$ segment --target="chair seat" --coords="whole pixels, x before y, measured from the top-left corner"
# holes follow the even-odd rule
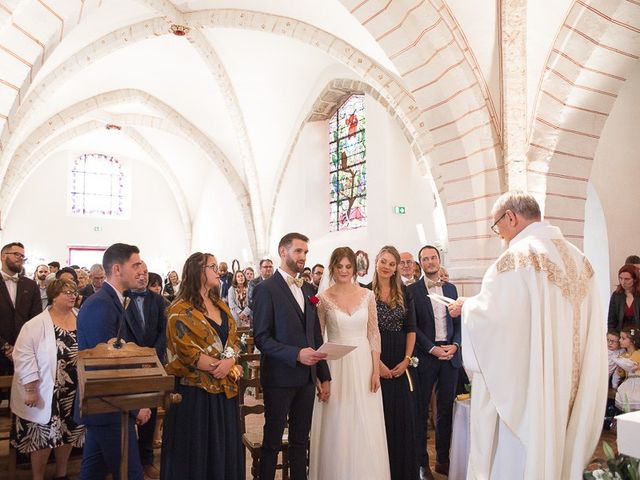
[[[249,449],[253,450],[261,448],[263,440],[263,431],[251,431],[243,434],[242,439],[243,444]],[[283,449],[288,448],[288,438],[285,433],[282,440]]]

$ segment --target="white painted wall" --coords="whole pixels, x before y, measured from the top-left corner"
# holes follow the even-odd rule
[[[633,254],[640,254],[640,217],[637,212],[637,207],[640,203],[640,182],[637,168],[640,149],[640,136],[637,129],[640,124],[640,112],[638,99],[640,98],[640,65],[636,65],[635,69],[624,84],[603,130],[597,149],[590,179],[598,194],[605,214],[609,242],[610,286],[617,285],[617,272],[627,256]]]
[[[187,253],[186,237],[174,199],[169,193],[169,188],[157,170],[131,158],[118,157],[125,169],[131,171],[131,204],[130,217],[122,220],[72,216],[68,214],[67,201],[69,159],[85,152],[67,150],[54,153],[41,164],[29,177],[17,197],[10,211],[3,216],[2,244],[17,240],[24,243],[29,262],[26,268],[30,273],[37,264],[57,260],[66,266],[69,246],[99,246],[104,247],[116,242],[122,242],[137,245],[150,270],[162,273],[182,265]],[[100,227],[96,232],[93,227]]]
[[[291,231],[298,231],[310,237],[310,250],[307,264],[311,266],[316,263],[326,264],[333,249],[339,246],[349,246],[355,250],[361,249],[369,254],[372,272],[375,255],[384,244],[392,244],[401,250],[409,250],[416,256],[421,245],[416,232],[416,223],[424,224],[427,241],[435,241],[436,237],[433,217],[434,195],[428,180],[419,174],[416,162],[398,125],[375,100],[367,95],[365,104],[367,120],[366,128],[368,208],[368,227],[340,232],[329,232],[328,122],[324,121],[306,124],[292,157],[289,169],[284,178],[279,202],[276,206],[271,241],[269,248],[273,258],[277,260],[277,244],[282,235]],[[406,215],[396,215],[393,211],[393,205],[406,206]]]
[[[251,262],[251,254],[243,216],[236,198],[228,184],[217,168],[211,167],[201,172],[204,179],[204,187],[200,195],[199,206],[193,219],[193,244],[192,253],[198,251],[210,253],[216,256],[218,262],[226,261],[230,267],[233,259],[238,259],[243,267]]]
[[[607,308],[611,292],[609,275],[610,265],[608,253],[609,251],[609,239],[606,222],[605,214],[598,194],[591,181],[587,188],[587,200],[585,206],[585,215],[584,252],[591,264],[595,272],[602,305]]]

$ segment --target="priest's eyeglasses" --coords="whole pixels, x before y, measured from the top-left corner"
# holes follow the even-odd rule
[[[496,235],[499,235],[499,231],[497,226],[500,221],[506,216],[508,210],[506,210],[494,223],[490,228]]]
[[[211,265],[206,265],[203,267],[209,269],[213,272],[217,273],[219,270],[218,265],[216,264],[209,264]]]

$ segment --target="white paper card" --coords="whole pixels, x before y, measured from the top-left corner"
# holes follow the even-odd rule
[[[430,293],[432,294],[428,294],[428,295],[432,300],[444,305],[447,306],[455,302],[455,300],[445,296],[434,293]]]
[[[356,346],[344,345],[331,342],[326,342],[316,351],[327,354],[327,360],[336,360],[341,358],[356,348]]]

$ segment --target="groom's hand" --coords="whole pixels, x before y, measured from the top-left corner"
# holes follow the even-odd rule
[[[314,365],[327,357],[327,354],[318,352],[311,347],[307,347],[300,350],[297,357],[297,361],[305,365],[309,366]]]
[[[320,382],[320,380],[316,378],[317,396],[319,401],[324,402],[328,401],[330,394],[330,381]]]

